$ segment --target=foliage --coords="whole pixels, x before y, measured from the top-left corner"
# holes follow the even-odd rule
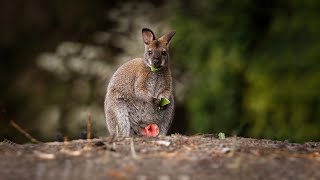
[[[190,127],[194,133],[204,133],[220,131],[255,137],[286,139],[298,141],[320,139],[320,120],[320,68],[319,64],[320,50],[320,40],[318,35],[320,30],[320,3],[316,1],[254,1],[250,0],[244,1],[225,1],[221,0],[211,1],[207,0],[199,2],[187,1],[181,1],[173,5],[172,9],[175,15],[172,19],[172,24],[179,34],[174,41],[176,66],[192,71],[192,78],[188,79],[190,84],[185,100],[190,117]]]

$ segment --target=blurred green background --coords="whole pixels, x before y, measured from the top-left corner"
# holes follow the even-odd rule
[[[43,1],[39,0],[11,1],[0,1],[0,85],[0,138],[19,142],[30,141],[10,125],[10,120],[14,120],[37,139],[44,141],[53,141],[59,132],[72,139],[78,138],[86,126],[87,114],[91,113],[94,132],[96,136],[107,136],[103,111],[103,101],[108,80],[117,67],[132,58],[142,56],[143,48],[140,29],[147,27],[153,30],[157,36],[174,28],[177,32],[171,44],[171,59],[177,105],[174,123],[170,132],[183,134],[212,133],[223,132],[230,136],[235,135],[256,138],[267,138],[299,142],[320,140],[320,4],[318,0],[256,1],[250,0],[236,1],[210,0],[196,1],[188,0],[170,1],[166,0],[148,1],[135,1],[71,0],[65,1],[59,0]]]

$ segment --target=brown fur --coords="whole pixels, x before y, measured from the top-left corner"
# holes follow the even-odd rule
[[[143,40],[145,45],[145,49],[144,58],[136,58],[124,64],[115,72],[111,78],[108,86],[104,106],[105,104],[105,110],[107,129],[111,135],[115,134],[117,128],[119,131],[119,135],[124,136],[139,134],[141,128],[153,123],[158,125],[160,129],[160,135],[164,135],[167,133],[173,117],[174,101],[172,91],[172,79],[169,64],[169,57],[168,48],[170,40],[174,36],[175,31],[169,32],[157,40],[156,40],[153,32],[149,29],[144,28],[142,31]],[[160,98],[167,98],[172,102],[165,107],[160,107]],[[159,69],[155,72],[151,71],[151,65]]]

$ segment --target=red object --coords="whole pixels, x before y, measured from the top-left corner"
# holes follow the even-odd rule
[[[155,137],[159,135],[159,129],[158,125],[154,124],[150,124],[143,129],[142,130],[142,135],[150,137]]]

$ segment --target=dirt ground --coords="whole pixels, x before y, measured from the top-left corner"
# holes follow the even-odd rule
[[[53,142],[21,145],[8,141],[0,142],[0,179],[7,180],[42,180],[46,179],[65,180],[81,179],[102,180],[110,179],[121,180],[131,179],[142,180],[162,180],[223,179],[301,179],[305,180],[314,179],[320,179],[320,142],[309,142],[302,144],[298,144],[279,141],[250,139],[237,137],[231,137],[224,139],[220,139],[215,135],[205,135],[186,136],[176,135],[154,138],[137,137],[131,138],[119,138],[106,137],[89,140],[76,140],[68,142]]]

